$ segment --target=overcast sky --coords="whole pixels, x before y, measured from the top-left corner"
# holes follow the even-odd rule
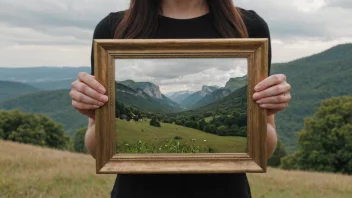
[[[201,59],[196,58],[192,59],[115,59],[115,81],[132,80],[139,82],[151,82],[159,86],[162,93],[166,94],[167,93],[187,90],[192,91],[200,91],[203,85],[224,87],[227,81],[231,78],[247,75],[248,64],[246,59],[236,58],[213,58]]]
[[[92,34],[96,24],[109,13],[126,9],[128,5],[129,0],[0,0],[0,67],[54,66],[90,66],[90,55]],[[235,4],[243,8],[254,10],[267,21],[271,32],[273,53],[273,62],[286,62],[301,57],[320,52],[335,45],[352,41],[352,0],[234,0]]]

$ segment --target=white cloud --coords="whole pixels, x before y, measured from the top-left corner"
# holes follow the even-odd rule
[[[295,0],[291,2],[296,6],[296,8],[299,10],[305,12],[313,12],[317,11],[326,5],[325,1],[323,0]]]

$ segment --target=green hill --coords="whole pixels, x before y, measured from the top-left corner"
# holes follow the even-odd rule
[[[30,85],[24,83],[8,81],[0,81],[0,102],[10,99],[14,98],[31,93],[37,92],[40,90]]]
[[[292,87],[292,99],[289,106],[285,111],[281,112],[276,116],[277,130],[279,134],[279,138],[283,141],[289,152],[291,152],[296,148],[297,136],[297,132],[303,128],[303,121],[305,117],[312,116],[322,100],[336,96],[352,95],[352,44],[346,44],[342,45],[339,45],[323,52],[309,57],[304,58],[284,64],[279,64],[273,67],[271,73],[274,74],[282,73],[286,75],[289,83]]]
[[[68,135],[72,135],[76,129],[87,126],[87,118],[79,113],[74,109],[72,107],[71,103],[71,99],[69,95],[69,90],[59,90],[55,91],[44,91],[23,96],[10,100],[0,103],[0,109],[10,110],[14,109],[18,109],[25,113],[32,113],[43,114],[49,117],[55,121],[59,123],[63,124],[64,129],[67,131]]]
[[[160,115],[161,119],[169,123],[175,123],[178,125],[194,128],[207,133],[215,134],[219,136],[236,136],[247,137],[247,114],[246,110],[247,98],[247,86],[246,86],[235,91],[229,95],[215,102],[200,108],[190,110],[176,113],[172,113],[164,115]],[[208,119],[210,115],[211,119]]]
[[[68,79],[66,80],[59,80],[51,81],[33,82],[28,82],[28,84],[32,85],[32,86],[37,88],[41,90],[48,90],[46,91],[55,90],[66,89],[70,89],[71,87],[72,82],[76,80],[77,79]]]
[[[286,75],[292,88],[291,92],[292,98],[290,105],[286,110],[277,114],[276,119],[276,125],[279,136],[289,152],[295,151],[296,147],[297,137],[296,133],[303,128],[304,118],[313,115],[315,110],[319,105],[322,100],[336,96],[352,95],[352,57],[347,55],[352,53],[352,44],[346,44],[337,46],[318,54],[287,63],[275,64],[272,68],[271,74],[275,74],[282,73]],[[240,108],[246,100],[245,95],[246,86],[232,93],[222,99],[202,107],[182,113],[183,114],[202,114],[213,111],[230,111],[235,108]]]
[[[231,89],[233,91],[238,89],[246,85],[247,83],[248,85],[248,79],[246,74],[245,76],[241,77],[230,78],[230,80],[226,83],[225,88]]]

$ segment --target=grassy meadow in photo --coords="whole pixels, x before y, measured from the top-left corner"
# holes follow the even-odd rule
[[[247,106],[247,86],[248,82],[247,75],[248,65],[246,59],[238,58],[189,58],[174,59],[121,59],[115,60],[116,117],[116,131],[117,153],[245,153],[247,148]],[[167,71],[178,69],[172,73]]]

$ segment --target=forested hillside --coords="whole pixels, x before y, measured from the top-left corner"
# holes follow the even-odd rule
[[[19,82],[23,83],[28,84],[40,90],[51,90],[70,89],[73,81],[77,79],[77,74],[80,72],[90,72],[90,67],[37,67],[25,68],[27,67],[21,68],[0,68],[0,79],[4,81]]]
[[[30,113],[43,114],[49,117],[55,121],[62,124],[66,132],[71,136],[74,132],[76,130],[87,125],[87,118],[79,113],[74,109],[72,108],[69,93],[70,90],[59,90],[57,91],[44,91],[23,96],[1,103],[0,104],[0,109],[10,110],[14,109],[18,109],[25,113]]]
[[[37,92],[40,90],[30,85],[22,83],[9,81],[0,81],[0,102],[10,99],[14,98],[27,94]]]
[[[301,59],[285,64],[278,64],[272,68],[272,74],[281,73],[286,75],[291,86],[292,99],[288,108],[276,116],[277,129],[280,138],[285,144],[289,152],[294,151],[297,147],[297,132],[303,128],[304,124],[304,118],[313,115],[315,110],[320,104],[322,100],[337,96],[352,95],[352,44],[346,44],[344,45],[340,45],[313,56]]]

